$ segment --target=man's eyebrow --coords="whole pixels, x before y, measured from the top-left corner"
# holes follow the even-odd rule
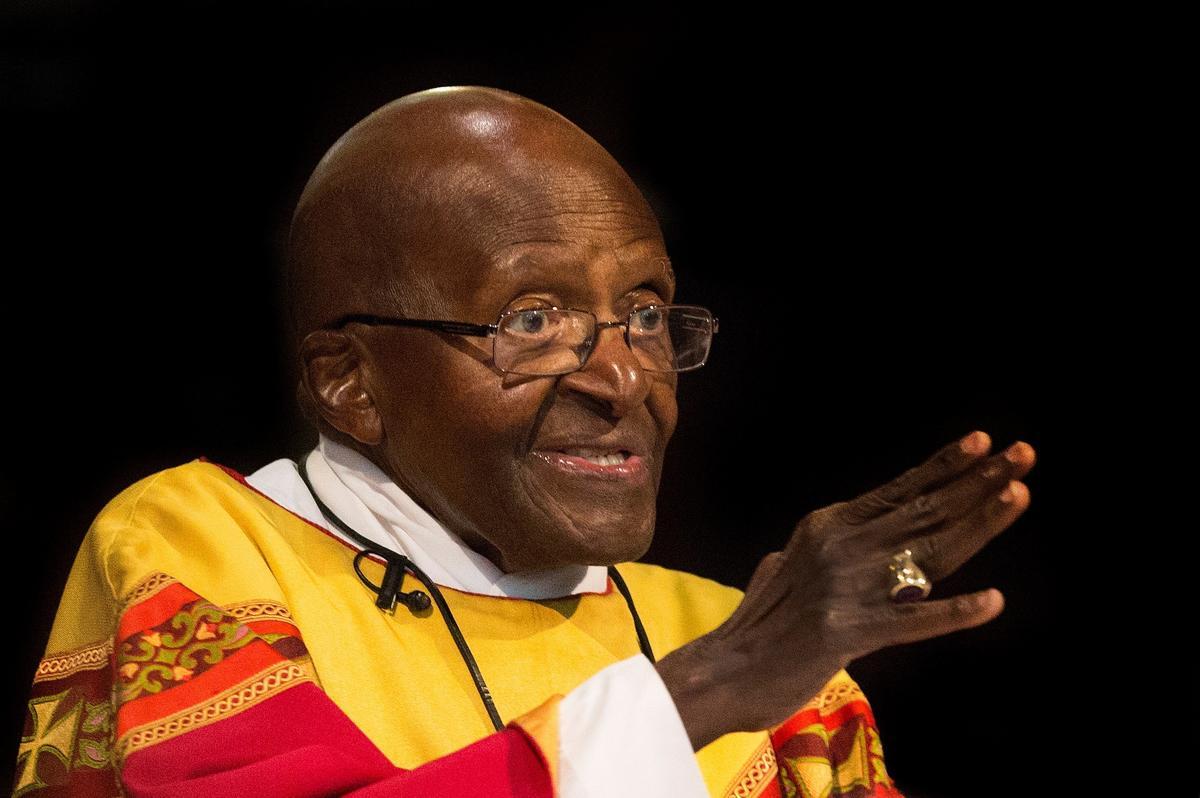
[[[673,288],[676,286],[676,278],[671,259],[667,255],[656,256],[654,260],[661,264],[669,286]]]
[[[660,256],[646,261],[655,265],[656,273],[641,280],[629,293],[644,289],[652,290],[664,294],[674,291],[676,284],[674,273],[669,258]]]

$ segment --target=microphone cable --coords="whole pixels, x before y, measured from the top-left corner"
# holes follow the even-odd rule
[[[397,602],[402,603],[415,613],[429,609],[432,595],[475,685],[495,729],[500,732],[505,726],[495,706],[493,699],[475,659],[452,613],[436,583],[406,556],[372,541],[354,530],[337,516],[318,496],[308,477],[305,461],[307,457],[301,457],[298,464],[300,475],[321,512],[340,529],[363,547],[354,558],[353,567],[361,582],[376,595],[376,606],[387,612],[393,612]],[[652,663],[656,661],[647,635],[627,585],[615,566],[607,566],[608,574],[625,600],[632,616],[640,650]],[[386,561],[385,572],[381,585],[375,585],[362,573],[360,562],[368,553],[373,553]],[[429,594],[417,589],[406,594],[400,590],[405,569],[409,571],[425,586]]]

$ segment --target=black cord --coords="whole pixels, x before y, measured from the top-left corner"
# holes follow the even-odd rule
[[[619,573],[614,565],[610,565],[607,570],[609,575],[625,599],[632,616],[641,651],[652,663],[656,662],[653,651],[639,615],[636,609],[630,592],[623,578]]]
[[[429,607],[429,597],[420,590],[406,594],[399,591],[404,569],[409,570],[429,590],[469,671],[494,727],[498,732],[505,728],[477,663],[438,586],[406,556],[382,546],[356,532],[341,520],[317,495],[307,475],[305,458],[301,457],[298,465],[300,475],[322,513],[344,532],[364,547],[354,558],[353,567],[360,580],[377,595],[376,605],[387,611],[392,611],[397,600],[403,603],[413,611],[421,611]],[[652,663],[656,661],[646,633],[626,583],[615,567],[610,565],[607,570],[609,575],[626,601],[632,616],[641,651]],[[381,557],[387,562],[383,583],[377,587],[363,573],[359,564],[369,551]]]
[[[354,561],[354,568],[360,579],[370,588],[380,594],[380,600],[384,599],[384,587],[391,581],[398,583],[403,576],[400,570],[398,580],[394,575],[399,567],[409,569],[429,590],[443,617],[458,649],[472,677],[494,727],[499,732],[504,726],[478,665],[464,638],[458,625],[436,584],[420,569],[405,556],[374,543],[352,529],[321,501],[308,478],[303,457],[299,464],[300,474],[322,513],[335,523],[341,530],[388,562],[383,585],[377,587],[366,578],[358,565],[366,550],[359,552]],[[409,601],[405,601],[406,606],[410,606]]]
[[[493,699],[480,670],[438,586],[420,569],[410,562],[408,566],[419,580],[429,589],[466,664],[495,729],[500,732],[505,726],[495,706]]]

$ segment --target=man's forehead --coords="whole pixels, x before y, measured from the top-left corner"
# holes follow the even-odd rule
[[[438,255],[424,262],[452,292],[456,301],[488,289],[508,290],[537,280],[565,282],[594,278],[608,271],[617,283],[636,273],[639,282],[653,282],[660,291],[670,291],[674,276],[657,219],[640,192],[614,161],[610,169],[596,169],[558,158],[532,165],[511,160],[465,166],[440,185],[448,188],[439,201],[425,206],[422,212],[400,222],[409,229],[408,241],[426,240],[421,249]],[[418,260],[413,271],[424,270]]]
[[[531,277],[552,278],[560,276],[575,277],[586,273],[589,266],[609,261],[608,265],[624,274],[656,278],[665,284],[674,285],[674,273],[670,259],[663,249],[659,238],[639,238],[608,250],[568,241],[530,241],[511,247],[498,258],[490,272],[493,277],[516,281]]]
[[[344,136],[321,161],[299,203],[293,230],[296,272],[302,275],[299,318],[324,321],[346,312],[436,312],[437,305],[454,304],[488,289],[508,290],[526,278],[578,280],[577,268],[606,266],[615,285],[633,274],[668,291],[674,279],[656,216],[628,174],[595,140],[556,113],[521,98],[487,90],[425,92],[382,108]]]
[[[640,239],[619,247],[604,248],[568,241],[526,241],[507,249],[494,259],[460,265],[453,273],[429,276],[438,288],[448,308],[485,315],[499,311],[503,305],[523,294],[554,294],[566,301],[584,304],[615,299],[641,288],[650,289],[665,297],[672,296],[676,287],[672,265],[659,240]]]

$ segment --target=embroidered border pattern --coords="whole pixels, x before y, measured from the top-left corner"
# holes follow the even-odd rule
[[[865,695],[859,686],[852,682],[840,682],[835,684],[816,696],[803,706],[797,713],[814,708],[820,711],[822,715],[827,715],[836,710],[855,700],[865,700]]]
[[[764,786],[770,784],[777,774],[777,764],[774,749],[768,737],[758,751],[727,790],[725,798],[752,798],[758,794]]]
[[[243,622],[268,619],[285,621],[294,624],[295,623],[288,608],[277,602],[266,600],[252,600],[228,605],[221,608],[225,613]]]
[[[301,660],[284,662],[263,674],[258,675],[222,693],[205,703],[139,728],[132,729],[116,744],[116,757],[121,760],[139,750],[248,709],[269,694],[285,687],[311,680],[300,662],[309,659],[305,657]]]
[[[866,700],[855,700],[828,715],[822,715],[811,708],[782,727],[796,729],[784,740],[772,740],[776,751],[780,780],[785,798],[813,798],[820,796],[840,795],[862,798],[869,796],[899,798],[884,764],[882,746]]]
[[[123,640],[117,657],[118,672],[121,678],[118,687],[118,701],[123,704],[147,694],[158,693],[190,680],[215,667],[258,638],[245,624],[228,620],[222,609],[201,598],[186,602],[172,616]]]
[[[75,650],[43,658],[39,664],[33,680],[34,684],[44,681],[66,678],[78,672],[102,669],[108,666],[113,652],[112,639],[100,643],[89,645]]]
[[[32,792],[56,795],[114,795],[109,785],[114,779],[110,756],[114,709],[111,700],[111,643],[99,643],[44,658],[33,681],[17,753],[12,796],[22,796]]]
[[[175,578],[163,572],[155,571],[144,577],[129,593],[123,603],[123,607],[129,607],[140,602],[157,593],[171,584],[178,582]]]

